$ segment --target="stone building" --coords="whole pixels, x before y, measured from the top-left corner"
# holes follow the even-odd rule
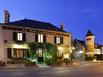
[[[74,59],[83,60],[84,58],[85,46],[85,41],[80,40],[76,39],[74,39],[73,44],[74,48],[73,53]]]
[[[85,38],[86,51],[85,52],[86,59],[89,58],[94,57],[94,51],[95,47],[94,49],[95,39],[94,41],[95,37],[91,31],[89,30],[86,35]]]
[[[95,37],[93,33],[89,30],[86,35],[85,37],[85,41],[75,39],[73,42],[74,49],[73,54],[74,52],[74,59],[77,59],[84,60],[82,59],[87,60],[93,60],[94,59],[99,60],[103,60],[103,45],[102,45],[95,43]]]
[[[59,28],[50,23],[38,21],[34,20],[26,19],[19,20],[11,22],[10,21],[10,15],[8,11],[6,10],[5,9],[4,16],[4,23],[0,23],[0,60],[2,60],[6,62],[12,60],[14,59],[12,58],[22,58],[26,57],[29,53],[28,52],[28,43],[30,42],[45,43],[43,42],[48,43],[56,44],[57,45],[59,54],[64,55],[62,56],[66,57],[70,58],[71,50],[72,49],[71,46],[71,38],[72,34],[68,32],[67,33],[64,29],[64,25],[60,25],[62,26]],[[39,56],[43,58],[43,51],[38,52],[41,54],[42,52],[42,56]]]

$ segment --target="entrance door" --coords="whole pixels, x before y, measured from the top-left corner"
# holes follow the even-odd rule
[[[42,49],[38,49],[37,53],[38,55],[38,62],[43,62],[43,50]]]

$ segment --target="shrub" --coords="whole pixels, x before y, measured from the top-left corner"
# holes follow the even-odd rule
[[[44,58],[44,62],[47,64],[51,64],[54,63],[52,64],[56,63],[57,59],[57,46],[55,44],[47,43],[36,43],[32,42],[28,44],[30,54],[30,58],[33,58],[31,59],[36,58],[37,60],[38,56],[36,52],[39,48],[43,50],[44,56],[43,54]]]

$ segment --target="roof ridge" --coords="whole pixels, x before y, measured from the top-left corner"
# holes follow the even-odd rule
[[[94,34],[90,31],[92,30],[88,30],[88,33],[87,31],[86,37],[89,36],[94,36]]]
[[[47,30],[58,31],[62,32],[66,32],[67,33],[66,31],[62,30],[56,26],[50,23],[40,21],[29,19],[22,19],[20,20],[7,23],[6,24],[6,25],[15,26],[25,27],[34,28]]]

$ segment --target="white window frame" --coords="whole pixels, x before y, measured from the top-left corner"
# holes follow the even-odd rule
[[[44,39],[43,38],[43,34],[38,34],[38,42],[41,42],[42,43]]]
[[[56,43],[59,44],[61,43],[61,38],[60,37],[56,37]]]
[[[17,33],[17,39],[18,41],[22,41],[23,39],[23,33]]]

